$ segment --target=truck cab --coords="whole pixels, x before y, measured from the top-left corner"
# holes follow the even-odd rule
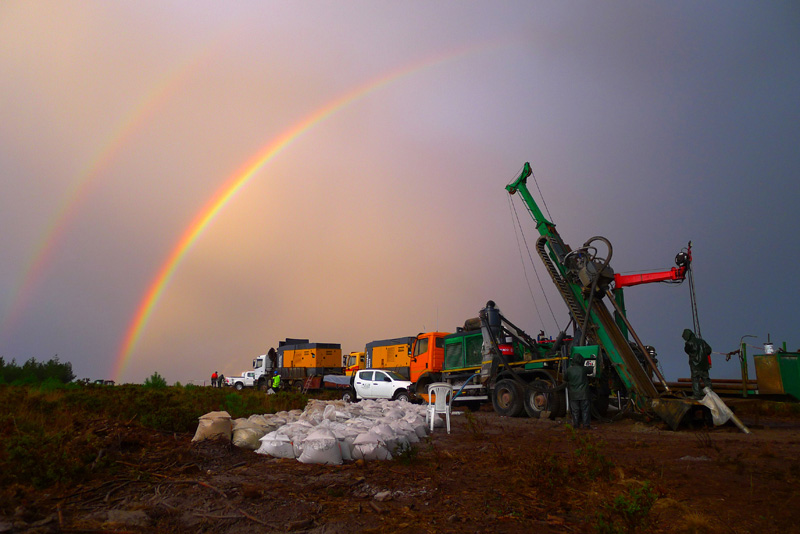
[[[343,367],[344,367],[346,376],[351,376],[358,370],[362,368],[366,367],[366,352],[352,352],[346,356]]]
[[[415,338],[412,350],[412,354],[410,364],[410,381],[417,382],[422,374],[429,372],[437,372],[441,371],[444,363],[444,341],[446,336],[451,334],[447,332],[432,332],[428,333],[421,333]]]

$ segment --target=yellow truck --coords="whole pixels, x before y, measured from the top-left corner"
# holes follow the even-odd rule
[[[366,368],[366,352],[352,352],[345,357],[343,364],[346,376],[352,376],[357,370]]]
[[[323,376],[328,375],[343,375],[341,345],[333,343],[310,343],[308,339],[298,339],[288,338],[284,341],[280,341],[277,351],[277,367],[272,367],[267,355],[261,355],[254,360],[253,364],[256,374],[258,387],[264,390],[268,389],[271,378],[276,372],[281,376],[281,388],[300,390],[307,386],[307,389],[314,389],[321,386]]]

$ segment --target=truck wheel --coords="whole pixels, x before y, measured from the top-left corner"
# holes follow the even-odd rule
[[[523,410],[523,392],[521,386],[511,379],[504,379],[497,382],[492,392],[492,401],[495,412],[502,416],[513,417],[519,416]]]
[[[402,401],[408,402],[410,399],[408,392],[404,389],[403,389],[396,391],[393,397],[393,400]]]
[[[342,400],[346,402],[357,402],[357,397],[355,391],[351,388],[347,388],[342,394]]]
[[[243,383],[239,382],[237,382],[234,386],[237,391],[240,391],[244,388]]]
[[[553,385],[544,380],[539,379],[534,381],[525,389],[524,406],[525,412],[532,418],[540,418],[542,413],[551,409],[552,400],[553,393],[545,392],[541,390],[551,388]]]

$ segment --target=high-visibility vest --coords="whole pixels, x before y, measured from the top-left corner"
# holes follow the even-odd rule
[[[280,383],[280,375],[275,375],[273,378],[273,382],[272,387],[274,388],[278,388]]]

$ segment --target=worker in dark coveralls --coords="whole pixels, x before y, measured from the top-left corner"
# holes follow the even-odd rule
[[[710,356],[712,349],[706,341],[699,337],[690,329],[684,329],[682,336],[685,341],[684,350],[688,356],[691,373],[692,386],[692,390],[694,398],[699,399],[703,397],[702,388],[707,387],[712,388],[709,376]]]
[[[582,355],[577,354],[573,356],[571,365],[568,368],[565,375],[569,397],[569,404],[573,422],[573,427],[577,429],[582,428],[589,429],[591,417],[590,412],[590,396],[588,378],[591,369],[584,366],[585,359]]]

